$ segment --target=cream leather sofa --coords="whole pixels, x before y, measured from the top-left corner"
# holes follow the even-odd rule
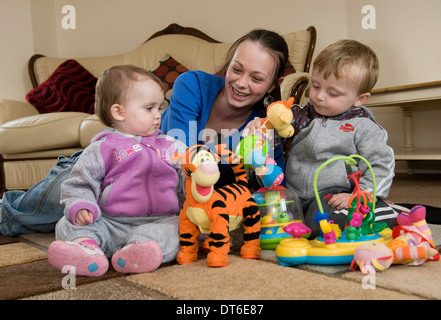
[[[68,156],[89,145],[91,137],[105,127],[95,115],[79,112],[60,112],[40,114],[27,100],[20,101],[3,99],[0,104],[0,195],[7,190],[19,189],[26,190],[44,178],[51,167],[56,164],[58,156]],[[123,54],[113,56],[81,58],[74,59],[96,77],[112,65],[131,64],[150,70],[156,67],[166,53],[189,69],[216,73],[220,68],[231,43],[220,43],[196,29],[183,27],[173,24],[156,33],[140,46],[133,50]],[[281,86],[281,96],[283,100],[293,95],[298,103],[304,102],[308,84],[310,64],[315,45],[315,27],[284,35],[289,47],[290,61],[297,72],[287,76]],[[34,88],[46,80],[67,58],[51,57],[36,55],[29,61],[29,71]]]

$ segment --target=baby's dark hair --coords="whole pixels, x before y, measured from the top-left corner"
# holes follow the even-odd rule
[[[138,81],[147,78],[151,79],[157,83],[165,94],[164,86],[161,80],[152,73],[142,68],[131,65],[121,65],[117,66],[113,66],[102,73],[98,80],[96,85],[95,104],[95,112],[103,123],[108,126],[112,126],[113,120],[110,111],[111,106],[115,104],[123,104],[127,97],[130,87],[134,81]]]

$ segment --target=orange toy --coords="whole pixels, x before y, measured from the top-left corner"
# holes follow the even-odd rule
[[[244,244],[240,251],[242,258],[259,258],[261,250],[259,237],[260,231],[260,212],[247,186],[248,184],[244,167],[239,158],[227,148],[225,144],[218,144],[217,149],[218,154],[212,153],[208,147],[203,145],[193,145],[181,157],[181,164],[186,177],[186,200],[180,213],[180,239],[181,249],[176,259],[180,265],[197,261],[199,248],[198,239],[200,232],[208,234],[209,252],[207,258],[207,265],[214,267],[219,267],[228,265],[228,253],[230,248],[229,239],[229,232],[239,227],[242,222],[244,223]],[[220,174],[218,167],[219,159],[231,164],[236,176],[236,182],[217,189],[213,185],[218,181]]]
[[[293,106],[294,98],[292,97],[286,101],[278,101],[273,103],[268,106],[267,111],[267,117],[262,120],[262,129],[266,134],[265,129],[276,129],[279,135],[284,138],[288,138],[293,136],[295,130],[291,124],[293,120],[293,114],[291,110],[291,106]]]

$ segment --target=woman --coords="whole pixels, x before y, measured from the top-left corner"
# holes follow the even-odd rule
[[[271,95],[276,99],[280,98],[279,86],[288,58],[288,49],[283,37],[273,32],[262,30],[254,30],[237,40],[230,49],[219,77],[199,71],[190,71],[181,75],[175,82],[169,108],[162,115],[161,131],[169,135],[174,136],[189,146],[199,142],[213,141],[218,133],[222,133],[228,140],[230,149],[234,150],[241,137],[241,132],[249,121],[265,115],[266,106],[271,100]],[[2,211],[3,219],[0,223],[0,233],[11,236],[23,233],[50,232],[54,230],[55,225],[63,215],[63,208],[60,204],[60,187],[62,182],[66,180],[81,151],[70,158],[61,157],[57,166],[53,167],[45,179],[26,192],[20,191],[9,191],[4,194]],[[280,167],[284,168],[283,148],[279,147],[275,149],[274,157]],[[220,166],[224,172],[220,184],[228,183],[231,172],[228,166]]]
[[[174,85],[169,108],[164,111],[161,129],[164,133],[175,137],[190,146],[199,143],[216,143],[220,133],[230,150],[234,151],[241,138],[241,134],[247,123],[257,117],[265,117],[266,107],[272,100],[280,98],[279,84],[283,79],[284,68],[288,60],[288,47],[283,37],[271,31],[256,29],[237,40],[229,50],[226,61],[218,76],[199,71],[190,71],[183,74],[177,79]],[[280,167],[284,168],[283,150],[278,145],[273,156]],[[223,180],[228,181],[226,170],[230,166],[221,166]]]

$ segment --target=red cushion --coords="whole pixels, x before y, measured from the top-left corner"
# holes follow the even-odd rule
[[[60,65],[49,78],[36,88],[32,90],[26,95],[26,99],[41,113],[68,111],[78,111],[93,114],[94,112],[95,86],[98,79],[82,66],[76,60],[67,60]]]
[[[289,60],[288,60],[285,66],[285,68],[283,76],[285,77],[289,75],[289,74],[296,73],[296,71],[294,67],[290,62]]]

